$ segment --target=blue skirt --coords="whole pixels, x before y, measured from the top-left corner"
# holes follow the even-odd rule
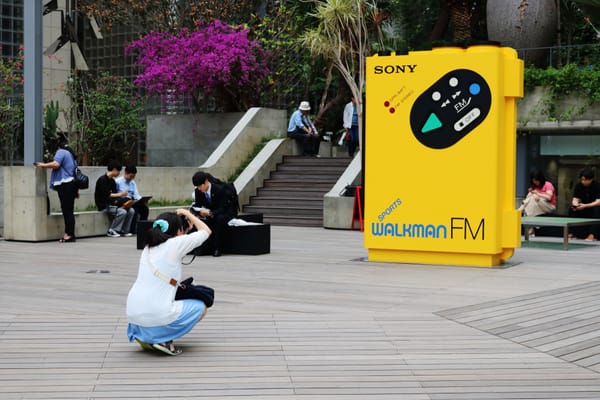
[[[184,299],[183,304],[182,311],[179,317],[173,322],[165,326],[147,327],[129,323],[127,333],[130,343],[137,339],[143,342],[151,344],[168,342],[176,339],[188,333],[199,321],[205,309],[205,305],[202,301],[190,299]]]

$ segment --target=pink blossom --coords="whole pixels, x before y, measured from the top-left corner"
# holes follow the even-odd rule
[[[210,94],[223,89],[234,93],[244,91],[256,91],[266,82],[269,71],[265,63],[266,53],[259,43],[248,38],[248,29],[229,26],[220,21],[215,20],[207,24],[199,24],[197,31],[181,30],[178,35],[161,32],[152,32],[133,42],[126,49],[127,54],[135,54],[135,60],[142,72],[134,79],[134,84],[145,89],[152,94],[163,95],[169,92],[186,93],[198,97],[204,94]]]

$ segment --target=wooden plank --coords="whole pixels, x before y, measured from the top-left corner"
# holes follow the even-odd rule
[[[518,308],[515,313],[507,312],[515,310],[509,302],[504,301],[500,304],[488,303],[484,308],[479,310],[483,316],[477,320],[473,318],[473,310],[464,310],[464,314],[455,311],[450,315],[457,320],[499,336],[506,337],[517,342],[585,367],[596,366],[600,357],[600,334],[597,328],[600,327],[600,313],[598,297],[598,284],[572,287],[571,290],[562,290],[558,292],[541,292],[537,295],[528,296],[526,300],[527,306]],[[550,302],[546,300],[553,297],[557,297]],[[537,303],[541,299],[545,300],[541,303]]]
[[[135,238],[99,238],[79,240],[71,253],[55,243],[24,243],[0,242],[0,338],[0,399],[126,399],[225,399],[238,398],[290,400],[295,399],[448,399],[600,398],[600,377],[596,369],[597,353],[594,345],[576,350],[576,346],[589,341],[600,318],[599,311],[593,311],[595,293],[600,292],[596,261],[600,252],[593,247],[564,257],[550,257],[531,249],[517,250],[518,266],[505,269],[488,269],[372,263],[359,260],[366,255],[360,232],[272,227],[272,254],[261,256],[198,257],[185,272],[217,288],[217,301],[203,322],[177,342],[185,351],[177,358],[143,350],[126,339],[125,296],[136,275],[139,252],[135,248]],[[479,327],[498,324],[515,326],[501,335]],[[570,351],[561,359],[540,350],[544,346]],[[575,354],[590,367],[585,367],[565,359]],[[39,281],[39,291],[33,298],[26,288]],[[314,242],[310,252],[301,237],[309,237]],[[87,273],[107,269],[109,273]]]

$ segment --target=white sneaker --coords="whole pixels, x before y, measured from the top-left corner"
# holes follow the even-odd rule
[[[120,237],[121,235],[115,231],[111,229],[109,229],[107,233],[107,236],[112,237]]]
[[[133,234],[129,232],[130,233],[125,233],[121,234],[121,236],[128,237],[134,236],[133,235]]]

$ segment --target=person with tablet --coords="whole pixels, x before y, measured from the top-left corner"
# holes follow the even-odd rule
[[[137,231],[137,221],[142,220],[147,220],[149,215],[148,200],[153,196],[141,196],[138,190],[135,180],[137,173],[137,169],[135,165],[129,165],[125,167],[124,175],[116,179],[117,188],[119,192],[127,190],[128,195],[122,201],[133,200],[131,207],[135,210],[135,214],[131,225],[130,232],[135,235]]]

